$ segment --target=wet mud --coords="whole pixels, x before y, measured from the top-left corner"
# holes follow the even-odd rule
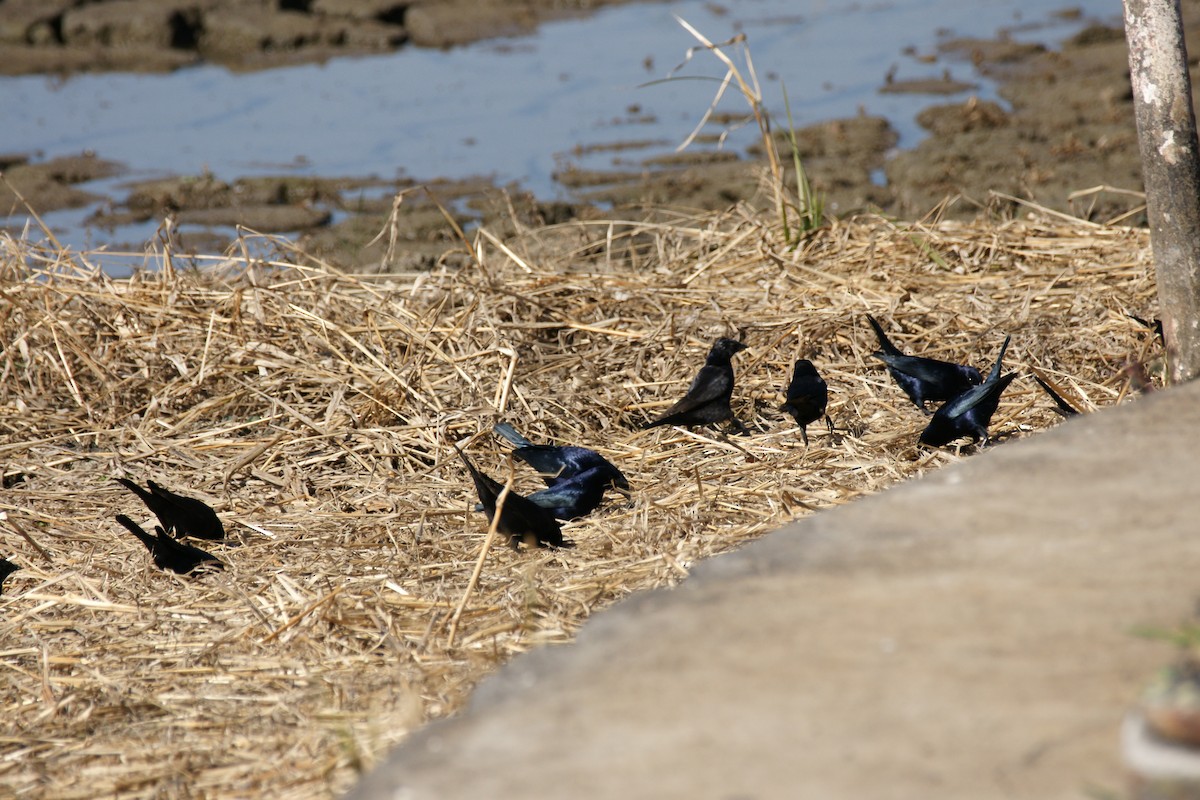
[[[881,75],[879,91],[927,93],[931,104],[917,119],[929,135],[912,149],[895,153],[897,135],[885,119],[864,115],[807,126],[795,132],[802,164],[833,216],[871,211],[908,219],[937,215],[963,218],[1020,212],[1021,199],[1098,221],[1142,222],[1140,167],[1125,45],[1122,30],[1091,24],[1057,50],[1006,40],[947,39],[933,52],[912,54],[934,69],[971,62],[980,74],[1000,80],[1004,105],[975,98],[939,103],[940,95],[963,87],[950,79],[900,82]],[[407,268],[432,265],[455,241],[447,212],[462,226],[482,223],[499,236],[516,228],[612,214],[652,213],[656,208],[715,209],[764,200],[762,145],[742,153],[696,149],[673,156],[638,157],[644,144],[632,136],[626,147],[613,150],[610,170],[580,169],[567,156],[555,179],[570,191],[571,202],[544,202],[513,186],[495,186],[489,180],[447,181],[424,175],[431,191],[417,190],[418,181],[359,178],[249,178],[227,183],[201,175],[130,184],[125,197],[99,204],[90,223],[110,227],[171,215],[197,248],[228,245],[235,224],[264,233],[287,233],[306,249],[348,269]],[[1,0],[0,63],[13,64],[2,48],[63,54],[56,68],[107,69],[144,46],[161,54],[142,66],[224,59],[236,49],[241,67],[262,66],[277,58],[310,59],[403,46],[449,46],[476,39],[525,31],[546,17],[581,11],[571,3],[473,3],[471,15],[457,2],[398,3],[375,0],[314,0],[289,4],[120,0],[87,4]],[[120,166],[89,155],[37,164],[21,153],[0,157],[6,179],[39,212],[98,202],[76,185],[120,170]],[[224,15],[256,13],[256,39],[223,49],[210,40]],[[199,28],[181,33],[177,17],[185,7],[202,18]],[[1184,1],[1184,21],[1200,19],[1200,0]],[[786,165],[791,163],[790,140],[777,130],[777,145]],[[1188,31],[1190,49],[1200,53],[1200,27],[1193,22]],[[15,69],[52,72],[47,63],[34,59]],[[16,198],[0,184],[0,203],[12,208]],[[705,132],[709,142],[720,133],[718,124]],[[395,197],[407,190],[396,214]],[[13,33],[23,19],[22,40]]]
[[[201,62],[218,64],[234,69],[258,69],[343,56],[388,52],[404,46],[445,48],[490,38],[528,33],[542,20],[566,17],[624,0],[326,0],[0,0],[0,75],[71,73],[86,71],[166,71]]]

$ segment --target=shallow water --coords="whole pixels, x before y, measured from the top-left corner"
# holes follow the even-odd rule
[[[23,111],[5,116],[0,152],[34,152],[45,158],[88,151],[129,165],[131,173],[83,187],[115,198],[129,180],[208,171],[223,179],[262,174],[435,178],[489,175],[503,182],[516,181],[546,198],[570,196],[550,175],[565,160],[585,168],[609,168],[620,153],[570,154],[575,146],[627,140],[652,140],[658,143],[625,159],[670,151],[685,138],[713,99],[715,82],[699,80],[660,82],[696,42],[674,19],[678,14],[715,42],[744,31],[770,108],[782,112],[781,85],[786,84],[796,125],[865,112],[887,116],[900,134],[900,147],[910,147],[922,136],[913,118],[923,106],[959,98],[878,93],[890,69],[898,80],[943,75],[979,85],[973,94],[994,99],[996,89],[964,62],[921,63],[904,49],[932,55],[940,39],[952,36],[991,36],[1006,28],[1014,39],[1056,43],[1092,20],[1120,21],[1120,0],[1075,0],[1066,4],[989,0],[896,0],[846,3],[817,0],[727,0],[721,4],[693,1],[638,4],[606,9],[588,18],[544,24],[535,34],[438,52],[409,48],[384,56],[353,58],[246,74],[208,66],[162,75],[101,74],[60,80],[34,76],[0,79],[0,107]],[[148,237],[154,229],[84,230],[85,211],[54,212],[45,218],[70,243],[81,247]],[[699,52],[678,76],[719,78],[725,70],[710,53]],[[754,138],[752,130],[733,131],[727,146],[739,151]],[[721,109],[744,114],[746,103],[731,92]],[[1054,11],[1079,8],[1083,19],[1065,19]]]

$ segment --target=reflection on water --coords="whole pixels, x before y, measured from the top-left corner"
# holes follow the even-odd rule
[[[967,63],[924,63],[915,56],[934,53],[939,36],[991,36],[1004,27],[1016,38],[1053,43],[1076,31],[1087,19],[1120,20],[1120,0],[1068,0],[1083,19],[1055,13],[1057,3],[1033,9],[1018,0],[891,0],[856,2],[809,0],[692,0],[685,2],[639,4],[606,9],[589,18],[548,24],[532,35],[444,51],[406,49],[394,54],[241,74],[204,66],[161,76],[118,74],[83,75],[63,81],[36,76],[0,79],[0,107],[22,111],[5,115],[0,152],[35,152],[46,158],[87,151],[128,164],[133,174],[84,188],[119,197],[115,184],[157,175],[211,173],[222,179],[261,174],[410,176],[420,178],[491,175],[502,181],[518,181],[545,198],[567,194],[550,176],[564,158],[584,168],[608,168],[619,155],[603,148],[572,153],[574,147],[623,140],[660,142],[643,155],[669,151],[686,136],[711,102],[716,85],[698,80],[659,82],[696,42],[672,18],[677,13],[715,41],[744,31],[770,107],[781,107],[780,83],[786,84],[797,125],[866,111],[887,116],[909,147],[921,136],[912,118],[921,106],[943,99],[877,92],[889,71],[899,80],[943,75],[980,84],[977,95],[995,95]],[[95,244],[106,236],[77,229],[86,212],[61,212],[47,217],[73,244]],[[719,77],[724,71],[712,56],[699,52],[680,75]],[[741,150],[753,131],[735,131],[726,146]],[[731,96],[721,108],[744,113],[745,103]],[[117,237],[126,241],[137,235],[122,230]]]

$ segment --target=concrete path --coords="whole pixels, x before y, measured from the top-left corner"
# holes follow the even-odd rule
[[[414,734],[351,794],[356,800],[538,798],[888,799],[1087,798],[1125,790],[1118,748],[1120,721],[1147,679],[1175,654],[1170,646],[1132,633],[1140,625],[1167,627],[1192,618],[1200,588],[1200,496],[1196,455],[1200,450],[1200,383],[1062,425],[1047,433],[1003,446],[877,496],[810,517],[729,555],[701,564],[681,587],[639,595],[591,618],[574,644],[523,655],[479,687],[466,713]]]

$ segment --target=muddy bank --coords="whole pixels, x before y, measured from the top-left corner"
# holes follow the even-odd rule
[[[1118,219],[1142,224],[1141,175],[1123,30],[1092,23],[1056,51],[1002,37],[994,40],[946,39],[933,53],[915,54],[932,68],[969,61],[983,74],[1001,81],[1000,94],[1009,107],[972,96],[964,101],[933,103],[917,117],[929,135],[911,150],[892,153],[897,137],[885,120],[865,116],[825,122],[799,130],[797,138],[805,170],[836,216],[867,209],[904,218],[919,218],[931,213],[967,219],[982,213],[1011,213],[1018,205],[1014,197],[1098,221]],[[661,174],[643,162],[640,170],[614,169],[610,184],[584,192],[589,200],[619,204],[664,203],[712,208],[755,197],[761,171],[751,159],[706,163],[701,159]],[[926,81],[892,82],[885,75],[880,92],[913,91],[933,96],[942,92],[948,79],[935,77]],[[1194,53],[1200,45],[1200,2],[1184,2],[1189,44]],[[777,145],[788,162],[789,144],[781,133]],[[606,181],[594,172],[586,178],[592,188]],[[749,159],[760,153],[752,147]]]
[[[528,33],[542,20],[584,13],[599,6],[617,4],[625,0],[355,0],[0,0],[0,74],[12,75],[93,71],[166,71],[205,61],[237,69],[257,69],[342,56],[387,52],[405,45],[444,48],[489,38]]]
[[[927,93],[932,104],[917,119],[930,135],[912,150],[894,153],[898,136],[885,119],[865,115],[806,126],[796,133],[804,168],[833,215],[843,216],[866,210],[911,219],[932,214],[968,219],[982,213],[1006,215],[1019,211],[1019,198],[1098,221],[1142,222],[1140,168],[1123,31],[1094,23],[1056,50],[999,37],[993,40],[943,39],[932,52],[908,54],[929,67],[929,80],[898,81],[881,74],[878,91]],[[109,228],[172,215],[184,249],[223,249],[236,235],[235,224],[266,233],[286,233],[315,254],[345,268],[386,269],[430,266],[458,241],[439,204],[465,228],[481,222],[499,236],[519,228],[610,215],[637,217],[659,209],[724,209],[740,202],[771,202],[763,192],[763,160],[759,147],[740,154],[715,148],[720,131],[741,119],[717,119],[689,150],[674,156],[647,156],[636,137],[612,152],[609,169],[583,168],[567,153],[555,178],[571,192],[569,202],[539,200],[516,186],[495,186],[489,179],[444,181],[430,175],[411,179],[277,177],[221,182],[204,175],[125,186],[126,194],[99,205],[90,222]],[[33,165],[13,156],[5,174],[39,212],[96,202],[74,185],[117,167],[99,159],[71,159]],[[938,97],[948,86],[947,70],[967,62],[1002,83],[1000,94],[1008,106],[972,97],[946,102]],[[1191,50],[1200,53],[1200,0],[1187,0],[1183,7]],[[320,14],[339,4],[313,2],[305,13]],[[790,165],[789,143],[779,134],[778,147]],[[16,201],[0,187],[0,202],[11,208]],[[414,189],[424,179],[433,180],[431,193]],[[403,16],[411,24],[418,3]],[[393,201],[398,192],[407,192],[397,208]]]
[[[53,159],[49,161],[34,163],[30,153],[0,154],[0,173],[5,181],[0,186],[0,214],[20,209],[22,200],[38,213],[67,208],[80,208],[104,201],[102,196],[77,188],[80,184],[121,174],[125,168],[119,163],[102,159],[90,153]]]
[[[899,154],[888,163],[887,176],[895,196],[890,211],[907,217],[925,213],[946,197],[960,198],[951,212],[962,216],[982,207],[1011,204],[995,192],[1031,199],[1052,208],[1101,221],[1122,217],[1139,224],[1141,199],[1123,192],[1142,190],[1141,174],[1125,43],[1122,30],[1092,25],[1071,39],[1059,52],[1008,52],[993,42],[954,41],[945,43],[946,57],[972,59],[983,73],[1003,79],[1000,95],[1011,104],[1011,110],[978,101],[930,107],[918,119],[932,135],[913,149]],[[1188,29],[1189,48],[1200,46],[1200,4],[1191,2],[1183,15],[1194,22]]]
[[[966,220],[984,213],[1003,217],[1022,212],[1020,199],[1093,220],[1144,224],[1141,176],[1123,31],[1096,25],[1088,27],[1058,50],[1007,41],[945,40],[935,53],[923,54],[933,68],[970,59],[982,73],[1002,80],[1001,95],[1010,107],[977,99],[933,104],[918,117],[929,136],[913,149],[895,153],[897,134],[884,119],[864,115],[807,126],[796,132],[803,165],[815,188],[824,195],[829,213],[842,216],[868,210],[911,220],[933,214]],[[759,147],[742,154],[715,154],[701,147],[668,160],[637,157],[637,147],[614,153],[612,170],[580,170],[567,164],[555,177],[573,191],[579,202],[558,209],[556,219],[593,216],[610,207],[627,216],[672,209],[724,209],[740,202],[770,203],[763,191],[764,164]],[[304,242],[340,242],[341,250],[326,255],[377,264],[381,245],[355,250],[355,239],[326,230],[305,237]],[[1185,19],[1200,20],[1200,2],[1188,2]],[[1200,26],[1192,25],[1187,34],[1194,50],[1200,47]],[[790,143],[779,133],[777,145],[789,165]],[[431,217],[432,228],[417,237],[434,235],[443,223]],[[346,222],[333,228],[347,235],[357,222]],[[884,78],[880,91],[913,90],[889,84]],[[503,215],[490,221],[504,226]],[[371,235],[380,230],[378,217]]]

